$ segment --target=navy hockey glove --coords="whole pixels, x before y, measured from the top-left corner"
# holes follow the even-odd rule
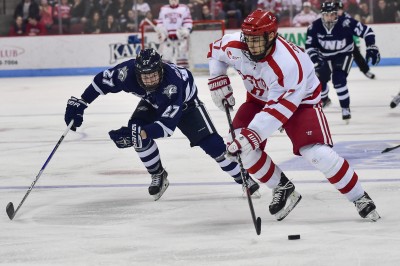
[[[132,143],[135,148],[141,148],[143,147],[142,142],[142,138],[140,132],[141,134],[141,127],[139,124],[133,123],[130,120],[128,124],[128,125],[131,132],[131,137]]]
[[[367,65],[371,59],[372,66],[373,65],[377,65],[380,61],[380,55],[378,47],[375,45],[371,45],[366,48],[366,59]]]
[[[109,135],[110,137],[114,142],[118,148],[126,148],[131,147],[133,146],[132,141],[131,134],[131,130],[127,127],[121,127],[121,128],[117,130],[113,130],[109,131]]]
[[[245,156],[252,151],[257,149],[258,148],[259,148],[261,142],[262,142],[260,137],[256,132],[252,130],[247,128],[243,128],[240,133],[235,138],[232,143],[231,142],[227,148],[227,156],[232,159],[234,159],[239,153],[243,156]]]
[[[74,120],[74,123],[70,130],[76,131],[76,128],[81,126],[83,121],[83,117],[84,111],[87,107],[87,103],[86,102],[73,96],[68,100],[65,114],[64,119],[67,125],[72,121],[70,120]]]

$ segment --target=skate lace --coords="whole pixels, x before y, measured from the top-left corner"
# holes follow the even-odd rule
[[[271,204],[276,204],[280,202],[282,196],[285,191],[286,190],[293,187],[293,184],[291,182],[287,182],[284,186],[278,186],[277,188],[273,189],[274,194],[273,197]]]
[[[153,175],[152,177],[152,181],[150,186],[159,186],[161,182],[161,176],[159,175]]]
[[[367,198],[364,195],[363,197],[358,200],[357,200],[354,202],[358,211],[362,210],[368,205],[372,202],[372,200]]]

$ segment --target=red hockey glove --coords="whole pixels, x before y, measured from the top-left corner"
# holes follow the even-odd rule
[[[231,157],[235,157],[239,154],[241,154],[241,156],[247,156],[250,152],[259,148],[261,142],[262,142],[260,137],[256,132],[252,130],[247,128],[243,128],[240,133],[227,148],[228,156]]]
[[[227,75],[222,75],[209,79],[208,83],[211,94],[212,99],[214,103],[220,110],[225,111],[225,108],[223,102],[225,99],[231,109],[235,104],[235,99],[233,96],[233,90],[230,84],[230,81]]]

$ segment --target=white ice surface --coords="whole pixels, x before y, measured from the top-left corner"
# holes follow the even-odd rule
[[[337,98],[333,88],[330,94],[333,104],[326,112],[337,151],[350,161],[367,191],[375,202],[382,219],[375,223],[361,219],[352,203],[348,202],[318,171],[312,169],[300,158],[295,158],[291,151],[291,145],[285,134],[277,132],[269,139],[267,150],[275,162],[281,166],[296,185],[303,198],[297,207],[285,220],[278,222],[267,212],[272,193],[264,184],[261,189],[262,198],[253,200],[256,213],[262,220],[262,234],[257,236],[253,227],[246,198],[242,196],[241,187],[237,185],[199,148],[190,148],[186,139],[178,131],[170,138],[158,141],[163,162],[169,173],[170,186],[162,198],[156,202],[146,193],[150,179],[133,149],[118,150],[108,137],[108,131],[125,125],[138,100],[132,95],[123,93],[99,97],[86,111],[83,126],[76,132],[70,131],[12,222],[7,216],[4,208],[11,200],[17,207],[66,127],[63,120],[66,101],[71,95],[79,96],[91,81],[90,76],[0,79],[0,205],[3,210],[0,214],[0,265],[236,265],[343,265],[400,265],[400,149],[384,154],[379,153],[385,148],[400,144],[400,107],[389,109],[391,98],[400,91],[400,67],[381,67],[371,69],[377,76],[376,80],[369,80],[356,69],[352,69],[348,85],[351,97],[352,117],[350,125],[343,124]],[[200,97],[205,103],[219,132],[226,138],[228,129],[225,114],[214,107],[209,95],[206,76],[197,76]],[[238,104],[244,100],[244,91],[238,75],[231,77]],[[301,234],[301,240],[290,241],[286,238],[291,234]]]

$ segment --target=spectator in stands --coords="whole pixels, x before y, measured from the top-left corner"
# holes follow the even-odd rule
[[[136,11],[138,15],[138,21],[141,21],[146,17],[147,13],[151,11],[151,9],[148,3],[143,0],[137,0],[136,5],[135,4],[132,6],[132,10]]]
[[[115,13],[115,9],[114,11],[113,8],[112,0],[100,0],[100,4],[95,8],[98,9],[100,11],[100,15],[102,19],[106,19],[109,14],[113,14],[112,15]]]
[[[239,0],[227,0],[223,1],[223,9],[226,13],[226,17],[229,21],[229,18],[233,19],[234,21],[233,25],[231,25],[231,28],[240,28],[241,24],[242,24],[244,8],[243,1]],[[230,26],[230,24],[227,25]]]
[[[193,20],[201,20],[202,18],[202,7],[205,3],[205,1],[201,0],[189,0],[189,3],[187,4],[190,10],[191,14]]]
[[[319,12],[321,9],[321,7],[322,3],[326,1],[327,0],[307,0],[311,3],[312,9],[313,11],[317,11],[319,14]]]
[[[281,0],[282,10],[282,15],[288,16],[291,14],[293,16],[298,13],[302,11],[303,3],[303,1],[301,0]],[[292,14],[291,12],[292,10]],[[311,6],[311,3],[310,4]]]
[[[346,12],[352,17],[357,20],[360,21],[360,15],[359,0],[347,0],[346,8]]]
[[[14,19],[21,15],[22,19],[23,17],[24,23],[27,23],[29,17],[33,17],[37,19],[39,19],[39,7],[38,3],[34,0],[21,0],[21,2],[17,5],[15,10],[14,13]]]
[[[87,21],[87,22],[84,27],[84,33],[89,34],[97,34],[101,33],[102,22],[100,14],[100,12],[95,10],[92,15],[91,19]]]
[[[36,18],[38,17],[29,17],[28,20],[28,22],[26,26],[26,34],[29,36],[33,36],[46,35],[47,33],[46,27]]]
[[[26,29],[25,24],[23,20],[22,16],[17,16],[11,26],[9,30],[8,36],[22,36],[26,35]]]
[[[378,3],[377,7],[374,8],[374,9],[373,15],[374,23],[393,23],[395,22],[396,10],[393,9],[388,6],[385,0],[379,0]]]
[[[217,20],[226,20],[226,12],[224,11],[222,2],[218,0],[219,1],[215,1],[214,12],[214,18]]]
[[[367,24],[372,23],[372,17],[369,11],[369,7],[367,3],[363,2],[365,3],[360,3],[359,8],[360,6],[360,22],[364,24]]]
[[[208,5],[204,4],[202,7],[202,11],[201,18],[199,19],[204,20],[212,20],[212,14]],[[207,25],[209,24],[201,24],[195,29],[210,30],[218,28],[218,25],[213,24]]]
[[[279,22],[281,14],[282,10],[282,7],[281,0],[258,0],[258,8],[262,8],[260,9],[271,11],[277,18]]]
[[[114,15],[113,13],[116,22],[121,26],[125,24],[127,19],[127,11],[131,8],[131,4],[126,0],[115,0],[113,4],[112,10],[114,11]]]
[[[40,22],[45,25],[46,29],[49,30],[50,30],[54,23],[53,18],[53,6],[49,5],[48,0],[41,0],[39,8]]]
[[[318,18],[318,14],[311,10],[311,3],[307,1],[303,3],[303,10],[293,18],[293,26],[298,27],[308,27],[312,22]]]
[[[112,14],[109,14],[106,19],[103,23],[101,28],[101,32],[104,33],[116,33],[121,32],[120,27],[120,26]]]
[[[61,0],[61,4],[56,4],[54,8],[54,22],[55,20],[59,26],[60,16],[61,18],[61,24],[63,27],[63,32],[65,33],[69,33],[70,29],[71,11],[71,6],[68,1],[69,0]]]
[[[74,0],[71,9],[71,24],[80,24],[78,23],[84,24],[86,23],[90,16],[90,4],[88,0]]]
[[[141,20],[139,24],[139,29],[143,24],[147,24],[149,28],[151,28],[153,31],[153,28],[145,22],[145,19],[147,19],[153,22],[154,20],[153,15],[151,11],[150,11],[148,12],[147,12],[145,17]]]
[[[137,32],[138,30],[136,19],[136,11],[130,9],[127,11],[126,20],[124,23],[121,23],[121,31],[124,32]],[[149,13],[151,13],[150,11]]]

